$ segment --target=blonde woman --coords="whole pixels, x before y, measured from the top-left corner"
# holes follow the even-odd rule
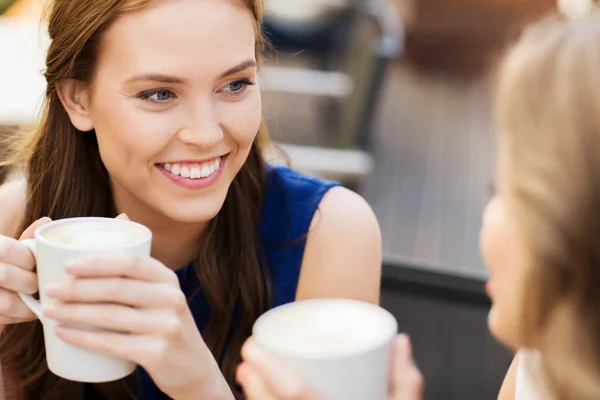
[[[532,28],[505,60],[500,77],[498,110],[501,124],[498,203],[488,208],[483,238],[490,248],[487,259],[494,276],[494,307],[490,319],[491,329],[498,339],[513,348],[528,349],[519,351],[500,394],[500,400],[549,398],[564,399],[590,399],[600,397],[600,323],[598,287],[600,280],[600,225],[600,155],[598,151],[600,140],[600,89],[597,79],[600,62],[600,20],[591,7],[564,9],[571,20],[548,21]],[[494,226],[510,221],[514,235],[493,245]],[[495,246],[500,254],[500,247],[513,249],[501,258],[492,251]],[[518,270],[510,271],[512,265],[518,266]],[[505,289],[511,285],[515,288],[511,291]]]

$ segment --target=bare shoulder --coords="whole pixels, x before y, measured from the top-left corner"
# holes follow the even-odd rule
[[[13,237],[18,236],[25,214],[27,199],[27,183],[25,179],[21,179],[7,182],[0,186],[0,203],[3,207],[0,211],[0,234]]]
[[[322,200],[319,206],[318,212],[313,219],[312,228],[319,229],[323,220],[326,227],[335,228],[339,227],[335,224],[327,223],[335,220],[338,222],[343,222],[350,225],[360,224],[366,224],[365,228],[371,228],[375,230],[379,233],[379,226],[375,215],[372,209],[365,199],[358,194],[350,190],[343,187],[334,187],[328,191]]]
[[[371,206],[359,195],[340,186],[329,190],[322,200],[317,211],[314,215],[307,241],[297,295],[298,299],[322,297],[331,297],[352,298],[377,303],[379,299],[382,255],[380,227]]]

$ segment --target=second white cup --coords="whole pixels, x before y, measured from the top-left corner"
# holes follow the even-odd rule
[[[299,378],[325,400],[386,400],[388,396],[392,346],[398,327],[396,320],[391,314],[379,306],[358,301],[341,299],[316,299],[296,302],[273,309],[259,318],[255,324],[253,334],[257,342],[281,363],[282,367]]]

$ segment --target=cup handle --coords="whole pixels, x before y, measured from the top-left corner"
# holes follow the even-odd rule
[[[28,308],[43,322],[43,314],[41,305],[40,301],[36,299],[32,296],[27,294],[18,293],[21,299]],[[32,252],[35,258],[36,252],[36,243],[35,239],[25,239],[19,242],[28,248]]]

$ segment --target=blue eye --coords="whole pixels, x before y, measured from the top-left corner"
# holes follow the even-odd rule
[[[233,92],[238,92],[242,90],[246,87],[246,84],[244,82],[240,81],[236,81],[228,85],[230,91]]]
[[[171,100],[176,97],[175,93],[170,90],[164,89],[154,90],[141,93],[139,96],[140,99],[150,101],[156,103],[165,103]]]
[[[232,82],[225,86],[224,91],[231,95],[238,96],[242,94],[246,91],[249,86],[255,85],[255,83],[247,79],[242,79]]]
[[[170,91],[164,90],[160,90],[162,91],[156,92],[154,96],[155,96],[157,101],[166,101],[170,99],[172,94]]]

